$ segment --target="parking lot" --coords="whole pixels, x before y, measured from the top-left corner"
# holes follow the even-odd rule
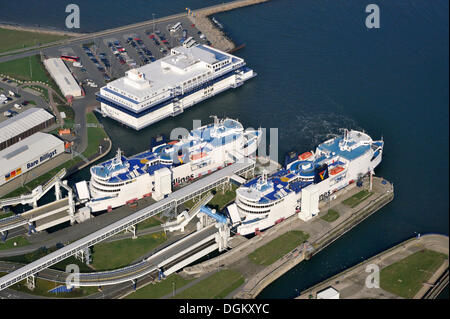
[[[44,49],[43,53],[48,57],[57,57],[64,55],[79,57],[79,64],[66,61],[67,66],[84,90],[86,95],[93,96],[103,86],[108,82],[123,76],[127,70],[145,65],[153,62],[169,54],[171,48],[181,45],[186,38],[193,37],[196,42],[202,44],[210,43],[195,27],[187,17],[184,17],[149,26],[138,28],[132,31],[125,31],[103,37],[96,38],[88,43],[68,45],[64,47]],[[170,28],[178,22],[183,26],[175,32],[171,32]]]
[[[40,97],[27,92],[21,89],[18,89],[12,86],[12,82],[5,79],[0,79],[0,122],[17,115],[30,108],[34,107],[38,107],[47,108],[46,102]],[[13,95],[8,91],[12,91]],[[3,98],[5,96],[6,100]]]

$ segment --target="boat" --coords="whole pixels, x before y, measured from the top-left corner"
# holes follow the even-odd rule
[[[246,81],[254,77],[256,73],[246,65],[244,59],[205,45],[196,45],[194,38],[183,45],[170,49],[170,54],[160,59],[142,66],[125,72],[125,76],[107,83],[96,95],[100,105],[100,109],[103,114],[135,130],[139,130],[170,116],[176,116],[196,104],[231,88],[238,88]],[[161,53],[165,51],[164,47],[160,49]],[[119,63],[126,63],[122,58]]]
[[[354,130],[344,130],[344,134],[328,140],[318,146],[315,152],[305,152],[292,162],[288,161],[284,168],[270,176],[265,173],[245,183],[236,190],[236,199],[234,203],[227,207],[229,215],[239,234],[244,235],[252,234],[268,228],[285,219],[297,213],[299,218],[306,221],[317,215],[319,201],[332,199],[332,194],[360,180],[365,174],[373,174],[375,168],[381,163],[384,140],[373,141],[366,133]]]
[[[119,148],[114,158],[90,168],[91,180],[75,184],[79,199],[86,201],[86,206],[90,208],[92,212],[107,210],[124,205],[128,202],[137,198],[150,197],[158,201],[171,192],[171,187],[177,187],[182,186],[191,181],[211,173],[235,162],[245,157],[253,157],[261,140],[262,130],[244,129],[241,123],[236,120],[228,118],[222,119],[215,117],[213,123],[192,130],[187,137],[167,143],[160,139],[163,143],[156,145],[151,149],[130,157],[125,157]]]

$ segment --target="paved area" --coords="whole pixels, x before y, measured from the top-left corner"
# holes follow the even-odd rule
[[[25,254],[36,250],[43,246],[47,247],[51,247],[59,243],[68,243],[84,237],[131,214],[132,214],[143,207],[147,206],[154,202],[154,200],[150,198],[145,198],[138,201],[138,206],[134,208],[123,206],[114,210],[110,213],[104,213],[94,218],[92,218],[80,224],[76,224],[51,233],[43,232],[27,237],[27,240],[32,244],[17,248],[0,251],[0,258],[5,257]]]
[[[10,111],[13,115],[17,115],[30,108],[35,107],[40,107],[45,109],[49,111],[48,103],[39,95],[33,94],[26,90],[19,88],[14,82],[8,83],[0,78],[0,94],[4,94],[8,97],[8,91],[11,91],[15,93],[20,95],[20,97],[10,97],[11,99],[5,104],[0,104],[0,122],[1,122],[9,118],[4,115],[5,111]],[[36,105],[30,103],[24,107],[22,103],[26,101],[35,101]],[[21,109],[18,109],[13,106],[16,104],[21,104]]]
[[[402,298],[380,288],[367,288],[366,281],[369,275],[365,268],[369,265],[376,265],[381,269],[403,259],[412,254],[423,249],[428,249],[447,254],[449,253],[449,240],[447,236],[439,235],[424,235],[420,237],[408,240],[363,262],[303,292],[297,299],[303,299],[316,298],[317,293],[331,286],[340,293],[340,299],[397,299]],[[439,276],[448,268],[448,258],[444,263],[429,280],[429,284],[425,284],[418,293],[415,298],[420,298],[430,288],[430,284],[434,283]]]

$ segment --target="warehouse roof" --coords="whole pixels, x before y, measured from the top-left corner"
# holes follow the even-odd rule
[[[2,174],[7,173],[34,159],[39,156],[44,154],[63,144],[63,141],[53,135],[40,132],[38,132],[5,149],[0,152],[0,170]]]
[[[44,60],[44,65],[59,87],[64,95],[66,97],[70,95],[75,96],[82,96],[81,89],[77,82],[67,67],[64,63],[60,58],[52,58]]]
[[[0,143],[1,143],[10,139],[54,117],[53,115],[41,108],[31,108],[11,118],[0,123]]]

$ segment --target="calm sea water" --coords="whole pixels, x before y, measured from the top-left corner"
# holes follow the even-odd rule
[[[292,298],[300,291],[418,233],[440,233],[448,235],[449,229],[449,168],[448,125],[449,114],[448,75],[449,48],[448,0],[349,1],[305,0],[299,1],[275,0],[265,4],[222,13],[217,16],[236,43],[246,43],[247,47],[237,52],[259,75],[238,89],[229,91],[196,106],[178,117],[167,119],[137,133],[108,119],[101,119],[114,143],[113,151],[119,146],[129,155],[149,148],[150,137],[160,133],[168,134],[173,127],[192,127],[192,119],[208,120],[208,114],[238,118],[246,126],[272,128],[279,128],[279,155],[282,159],[286,152],[293,149],[304,151],[312,149],[330,134],[337,134],[342,127],[363,129],[376,139],[383,136],[385,143],[384,159],[375,173],[394,182],[396,197],[393,202],[381,210],[309,261],[302,263],[263,291],[259,298]],[[166,1],[135,1],[132,8],[129,2],[100,0],[93,2],[79,1],[82,17],[82,31],[94,31],[148,19],[155,13],[159,16],[180,12],[187,6],[194,8],[202,7],[207,2],[198,0],[171,1],[169,8]],[[26,19],[28,24],[40,24],[58,28],[64,22],[66,1],[45,1],[55,9],[48,11],[35,1],[17,0],[13,3],[4,3],[0,12],[0,21],[21,22]],[[370,3],[377,3],[381,10],[381,29],[369,30],[365,27],[365,6]],[[86,169],[70,178],[72,183],[89,177]],[[224,1],[206,1],[214,5]]]

